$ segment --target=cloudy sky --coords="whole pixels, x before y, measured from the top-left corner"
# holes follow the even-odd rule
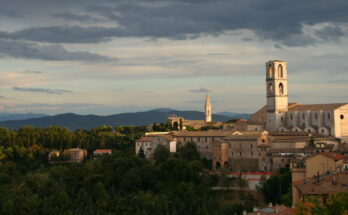
[[[145,110],[160,107],[167,107],[185,110],[203,110],[204,98],[207,91],[212,96],[213,112],[227,111],[252,113],[265,104],[265,62],[271,59],[280,59],[288,62],[289,87],[289,100],[304,103],[319,103],[348,102],[348,1],[338,0],[308,0],[304,1],[284,0],[133,0],[0,0],[0,105],[3,112],[30,112],[56,114],[66,112],[104,114]]]

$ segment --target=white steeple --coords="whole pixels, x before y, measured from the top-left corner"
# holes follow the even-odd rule
[[[209,95],[207,93],[206,97],[205,106],[205,122],[212,122],[212,106]]]

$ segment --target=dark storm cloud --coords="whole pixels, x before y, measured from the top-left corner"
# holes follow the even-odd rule
[[[194,93],[206,93],[211,92],[209,89],[201,87],[202,88],[194,89],[189,90],[189,92]]]
[[[118,29],[114,28],[92,27],[65,26],[52,26],[50,27],[41,27],[29,28],[17,31],[12,33],[4,32],[0,32],[0,38],[17,40],[20,39],[38,42],[66,43],[94,43],[98,42],[107,41],[111,37],[115,35],[121,35],[121,33]]]
[[[53,13],[57,16],[72,20],[87,20],[94,16],[82,17],[71,11],[81,5],[78,9],[85,8],[86,12],[104,17],[110,21],[117,23],[119,27],[110,28],[102,27],[75,27],[59,26],[30,28],[13,32],[0,32],[0,38],[22,39],[40,42],[71,43],[91,43],[105,41],[113,37],[148,37],[178,39],[186,39],[195,38],[205,34],[216,35],[231,30],[247,29],[252,31],[262,40],[272,40],[282,45],[289,46],[301,46],[312,45],[324,41],[337,41],[348,33],[340,25],[348,23],[348,2],[340,0],[325,1],[309,0],[300,2],[291,0],[278,1],[274,0],[246,0],[242,1],[220,0],[175,0],[161,1],[157,0],[129,1],[72,1],[54,2],[50,0],[52,4],[65,12]],[[332,23],[328,25],[318,29],[310,34],[303,33],[303,24],[311,26],[322,23]],[[46,7],[54,7],[45,2]]]
[[[68,20],[72,20],[82,22],[91,23],[96,22],[100,22],[104,20],[88,15],[84,14],[80,14],[72,13],[65,11],[66,12],[52,13],[51,16]]]
[[[63,46],[59,45],[41,45],[34,43],[12,40],[4,40],[0,39],[0,53],[10,57],[29,59],[49,60],[54,61],[109,61],[114,60],[108,57],[95,54],[87,52],[73,52],[66,50]]]
[[[25,88],[17,87],[13,87],[14,90],[19,91],[27,92],[38,93],[56,94],[63,94],[72,93],[72,91],[68,90],[59,89],[55,89],[39,88]]]

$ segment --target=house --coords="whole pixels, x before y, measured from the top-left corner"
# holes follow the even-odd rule
[[[315,176],[311,178],[308,178],[294,182],[293,184],[296,190],[296,199],[300,201],[307,201],[310,197],[315,197],[319,198],[319,199],[322,204],[326,204],[328,198],[330,194],[332,194],[344,192],[348,192],[348,172],[343,172],[335,173],[331,174],[331,173],[320,175]]]
[[[63,155],[66,162],[77,163],[79,163],[83,161],[87,156],[87,151],[86,149],[76,148],[72,148],[64,150]]]
[[[305,165],[299,166],[299,168],[292,168],[292,190],[293,202],[294,206],[298,201],[304,201],[309,196],[316,195],[323,198],[326,198],[330,192],[322,193],[318,191],[315,191],[323,180],[321,179],[325,179],[341,172],[344,165],[344,156],[338,153],[328,152],[323,152],[310,157],[305,160]],[[314,186],[310,186],[315,190],[310,192],[309,192],[307,188],[309,184]],[[324,182],[326,184],[322,186],[323,189],[327,187],[329,183]],[[343,176],[347,177],[345,172]],[[331,187],[335,189],[338,187]]]
[[[105,155],[110,155],[112,154],[112,150],[110,149],[98,149],[94,151],[93,154],[94,157]]]

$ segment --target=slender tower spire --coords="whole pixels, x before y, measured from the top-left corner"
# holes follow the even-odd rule
[[[207,93],[206,97],[205,106],[205,122],[212,122],[212,107],[209,95]]]

